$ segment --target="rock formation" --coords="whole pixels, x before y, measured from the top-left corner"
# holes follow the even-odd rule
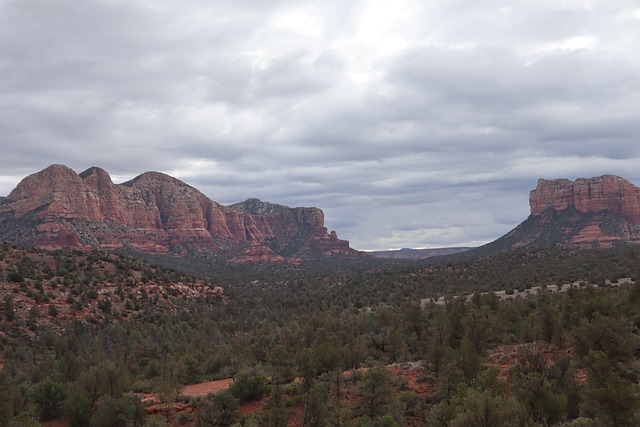
[[[618,214],[633,225],[640,225],[640,189],[624,179],[613,175],[606,175],[588,179],[581,178],[573,182],[566,179],[548,180],[540,179],[536,188],[530,192],[530,206],[532,215],[538,215],[550,208],[558,211],[563,210],[571,206],[584,213],[595,213],[607,210]]]
[[[196,189],[177,179],[158,172],[148,172],[122,184],[114,184],[106,171],[93,167],[79,174],[63,165],[54,165],[27,177],[0,203],[0,239],[13,243],[50,248],[95,248],[114,249],[127,246],[148,253],[170,253],[183,254],[189,251],[204,251],[223,257],[242,256],[242,262],[248,262],[255,254],[255,260],[282,262],[287,259],[311,258],[333,255],[353,256],[358,252],[350,249],[348,241],[338,239],[335,232],[328,233],[324,225],[324,214],[319,208],[291,208],[250,199],[245,202],[226,207],[213,201]]]
[[[523,222],[504,236],[475,250],[469,251],[468,256],[480,254],[486,255],[525,246],[561,245],[578,248],[586,248],[609,247],[624,244],[640,244],[640,189],[624,179],[613,175],[605,175],[588,179],[580,178],[574,182],[567,179],[546,180],[540,179],[535,189],[530,192],[530,201],[531,215]]]

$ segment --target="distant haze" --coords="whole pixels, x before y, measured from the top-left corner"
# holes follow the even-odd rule
[[[474,248],[443,248],[421,249],[414,249],[404,248],[400,250],[374,251],[368,252],[369,254],[379,258],[396,259],[405,259],[416,260],[429,258],[437,256],[442,256],[465,252]]]
[[[559,1],[383,0],[363,1],[209,0],[0,0],[0,195],[6,196],[23,177],[56,162],[80,172],[93,165],[109,170],[115,182],[123,182],[145,171],[161,171],[191,184],[217,202],[228,205],[253,197],[288,206],[317,206],[325,211],[326,225],[358,249],[425,248],[480,245],[501,236],[528,217],[528,194],[539,179],[590,177],[610,173],[640,184],[640,54],[640,7],[636,1],[574,0]]]

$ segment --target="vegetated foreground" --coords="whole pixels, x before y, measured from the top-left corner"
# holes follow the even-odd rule
[[[28,251],[4,246],[0,250],[2,302],[0,336],[3,363],[0,374],[0,425],[35,425],[53,420],[71,426],[241,425],[246,426],[405,425],[409,426],[544,425],[635,426],[639,420],[638,359],[640,316],[640,284],[568,290],[557,294],[542,292],[525,299],[502,300],[486,291],[582,281],[603,285],[605,280],[640,276],[640,250],[634,246],[597,252],[553,248],[518,251],[462,263],[339,263],[277,266],[233,267],[214,277],[194,277],[121,256],[100,253]],[[447,298],[445,304],[420,306],[420,300],[445,294],[475,293],[468,299]],[[203,381],[225,380],[217,393],[204,395]],[[190,297],[192,289],[209,289],[224,288],[222,294]],[[199,392],[184,386],[200,384]]]

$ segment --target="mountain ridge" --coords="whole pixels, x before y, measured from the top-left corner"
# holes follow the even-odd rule
[[[451,255],[465,252],[474,248],[471,247],[444,247],[442,248],[434,248],[420,249],[406,248],[395,250],[367,251],[368,254],[378,258],[389,259],[419,260],[434,257]]]
[[[93,166],[78,174],[65,165],[52,165],[23,179],[0,204],[0,237],[7,242],[53,249],[62,248],[94,248],[113,249],[128,247],[147,253],[183,254],[189,251],[203,251],[229,259],[240,256],[243,262],[258,261],[280,262],[329,256],[357,257],[360,253],[350,248],[348,241],[338,239],[337,234],[326,230],[323,210],[313,207],[289,208],[252,199],[227,207],[213,201],[194,187],[169,175],[158,172],[145,172],[122,184],[114,184],[106,170]]]

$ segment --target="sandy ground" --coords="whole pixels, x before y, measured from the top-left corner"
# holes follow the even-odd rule
[[[234,380],[230,378],[226,379],[214,381],[210,381],[197,384],[189,385],[183,389],[181,394],[187,396],[192,397],[196,397],[205,396],[212,393],[216,393],[229,387]]]
[[[203,397],[220,391],[228,388],[233,381],[232,378],[227,379],[212,381],[189,385],[182,390],[181,395],[189,397]],[[184,412],[182,411],[192,412],[196,409],[194,406],[188,403],[173,403],[168,405],[161,403],[157,395],[153,393],[146,393],[142,399],[143,403],[151,404],[145,407],[145,411],[149,414],[156,414],[166,410],[169,408],[176,412]]]

